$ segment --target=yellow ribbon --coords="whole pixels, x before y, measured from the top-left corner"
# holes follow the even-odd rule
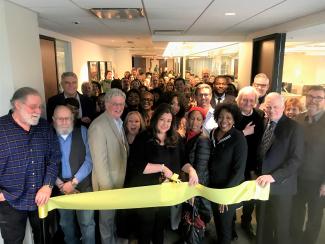
[[[164,183],[160,185],[154,185],[139,187],[127,188],[101,191],[67,195],[50,198],[47,204],[39,207],[39,217],[43,218],[47,217],[48,211],[55,209],[95,210],[125,209],[170,206],[182,203],[195,196],[200,196],[217,203],[226,205],[238,203],[253,199],[268,200],[270,187],[269,185],[262,188],[254,181],[247,181],[235,187],[224,189],[217,189],[209,188],[199,184],[194,186],[189,186],[187,182],[176,183],[174,182]]]

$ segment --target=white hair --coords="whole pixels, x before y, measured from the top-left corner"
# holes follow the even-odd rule
[[[254,94],[255,96],[255,103],[259,102],[258,101],[258,98],[259,96],[257,92],[254,87],[250,86],[246,86],[246,87],[241,88],[239,91],[238,95],[236,99],[236,101],[238,104],[240,100],[241,101],[243,95],[250,94]]]
[[[125,100],[126,98],[126,97],[125,93],[121,90],[117,88],[113,88],[109,90],[108,90],[105,95],[105,102],[107,102],[111,100],[113,96],[114,97],[116,96],[123,97]]]
[[[281,104],[284,108],[285,102],[285,98],[280,94],[276,92],[272,92],[268,94],[267,95],[265,98],[265,102],[268,99],[276,100],[280,101]]]

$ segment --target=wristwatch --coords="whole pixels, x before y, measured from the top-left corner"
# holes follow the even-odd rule
[[[78,185],[78,181],[75,176],[71,181],[72,186],[75,187]]]
[[[50,188],[51,190],[53,187],[53,185],[49,183],[44,185],[45,186],[46,186]]]

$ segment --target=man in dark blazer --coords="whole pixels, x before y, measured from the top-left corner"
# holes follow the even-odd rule
[[[47,118],[50,123],[52,122],[52,118],[54,110],[57,105],[65,105],[65,99],[71,97],[76,98],[79,102],[80,106],[78,119],[80,119],[82,124],[88,128],[95,115],[96,109],[95,105],[90,98],[82,95],[77,91],[78,85],[78,79],[76,74],[72,72],[64,72],[61,76],[61,85],[63,89],[63,92],[48,99],[47,108]]]
[[[292,201],[292,197],[297,191],[297,171],[302,161],[304,144],[303,131],[298,123],[288,118],[283,114],[284,108],[284,98],[279,94],[274,92],[267,95],[265,99],[265,111],[268,119],[267,126],[263,135],[260,147],[258,159],[259,170],[260,176],[256,179],[257,183],[264,187],[267,184],[271,184],[270,196],[268,201],[259,202],[258,213],[257,244],[291,244],[291,239],[289,230],[290,222],[290,216]]]
[[[300,115],[297,119],[302,125],[304,129],[305,141],[304,160],[298,172],[298,191],[294,198],[292,213],[292,217],[291,228],[295,243],[305,243],[312,244],[316,243],[321,229],[323,215],[323,211],[325,204],[325,162],[324,164],[325,152],[324,148],[325,142],[325,89],[321,86],[311,86],[306,96],[306,104],[307,112]],[[308,218],[305,224],[306,215],[308,215]]]
[[[223,103],[235,103],[235,97],[226,93],[226,91],[228,87],[228,82],[226,77],[221,75],[220,75],[216,77],[214,82],[213,85],[213,95],[211,101],[211,106],[215,109],[218,104]]]

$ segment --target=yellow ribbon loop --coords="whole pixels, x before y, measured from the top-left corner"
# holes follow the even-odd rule
[[[43,218],[47,217],[48,211],[55,209],[95,210],[125,209],[170,206],[182,203],[196,196],[201,196],[213,202],[226,205],[238,203],[253,199],[264,200],[268,200],[269,195],[270,185],[262,188],[254,181],[247,181],[235,187],[224,189],[217,189],[209,188],[199,184],[195,186],[189,186],[187,182],[181,182],[176,184],[175,182],[164,183],[160,185],[155,185],[139,187],[127,188],[85,193],[66,195],[50,198],[47,204],[39,207],[39,217]]]
[[[171,180],[173,182],[177,183],[181,183],[181,180],[179,179],[179,175],[175,173],[173,173],[173,174],[169,180]]]

